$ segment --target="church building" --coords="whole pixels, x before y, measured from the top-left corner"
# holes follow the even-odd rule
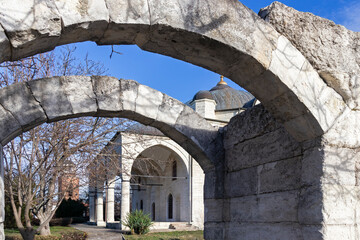
[[[154,223],[153,228],[158,229],[204,229],[204,207],[203,200],[204,172],[194,158],[178,144],[154,128],[136,123],[125,131],[117,133],[105,150],[110,156],[116,156],[115,164],[119,164],[119,168],[110,164],[106,178],[89,187],[89,202],[90,222],[102,226],[121,228],[120,222],[114,220],[115,213],[114,208],[115,202],[114,191],[116,179],[121,178],[121,220],[124,220],[128,212],[138,209],[149,215]],[[212,89],[199,91],[186,104],[203,117],[215,127],[224,127],[233,116],[257,104],[257,100],[248,92],[241,90],[237,90],[227,85],[221,75],[221,80]],[[105,162],[112,162],[102,154],[100,158]]]

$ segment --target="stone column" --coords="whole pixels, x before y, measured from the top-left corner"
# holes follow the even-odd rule
[[[126,217],[130,210],[130,177],[128,176],[124,176],[122,177],[121,188],[121,218],[120,227],[122,230],[126,230],[126,228],[127,227],[123,226],[122,222],[126,220]]]
[[[96,222],[95,215],[95,191],[94,187],[90,187],[89,185],[89,222],[94,223]]]
[[[4,181],[4,165],[3,152],[3,148],[0,144],[0,239],[5,239],[4,230],[5,212],[5,200]]]
[[[106,197],[106,223],[109,223],[114,222],[114,214],[115,216],[114,209],[115,211],[114,198],[115,178],[115,176],[113,179],[109,180],[107,184]]]
[[[103,212],[103,194],[102,187],[100,190],[98,187],[97,191],[97,195],[96,210],[96,222],[97,226],[106,226],[105,221],[104,223]]]

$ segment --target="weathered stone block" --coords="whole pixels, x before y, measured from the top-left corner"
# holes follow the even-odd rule
[[[253,168],[249,168],[241,170],[234,172],[228,172],[225,176],[225,195],[228,197],[238,197],[257,194],[258,188],[258,178],[257,169],[258,168],[254,167]]]
[[[138,90],[138,92],[136,100],[136,113],[137,113],[145,117],[152,119],[156,119],[156,118],[158,114],[158,109],[161,104],[163,100],[163,93],[144,85],[139,85]]]
[[[40,103],[42,107],[45,111],[49,121],[52,121],[57,119],[61,119],[65,117],[73,114],[71,104],[67,98],[66,93],[61,80],[59,77],[52,77],[54,78],[34,80],[27,83],[32,93],[36,100]]]
[[[341,147],[350,148],[360,148],[360,121],[358,120],[360,116],[360,111],[353,110],[349,110],[344,112],[344,114],[337,120],[332,128],[328,132],[324,134],[324,140],[328,141],[334,145]]]
[[[237,198],[232,198],[230,201],[230,221],[233,222],[245,223],[254,222],[272,223],[275,222],[297,222],[298,206],[298,191],[291,191],[287,192],[278,192],[266,194],[262,194],[254,196],[249,196]]]
[[[40,48],[43,51],[51,50],[57,45],[59,37],[61,33],[61,18],[53,2],[54,1],[39,1],[35,2],[31,0],[16,0],[12,1],[3,1],[0,8],[1,15],[0,16],[0,22],[10,40],[12,47],[12,60],[16,60],[28,56],[38,53]]]
[[[97,110],[96,97],[93,88],[92,84],[91,77],[83,76],[64,76],[66,77],[61,77],[62,85],[64,89],[66,95],[71,105],[73,114],[78,115],[84,114],[88,116],[96,114]]]
[[[0,117],[1,115],[0,122],[0,127],[1,125],[0,132],[0,142],[2,146],[4,146],[10,141],[17,136],[22,132],[22,129],[20,124],[14,116],[8,111],[1,106],[0,109]]]
[[[266,133],[271,132],[281,127],[271,115],[263,106],[264,105],[260,104],[250,109],[235,116],[231,119],[226,128],[224,135],[224,148],[232,148],[234,145],[249,139],[263,135]]]
[[[340,225],[326,225],[326,227],[324,227],[324,235],[323,239],[328,240],[340,240],[338,239],[345,240],[352,240],[357,238],[359,229],[358,229],[356,225],[342,225],[338,224]]]
[[[204,238],[208,240],[213,240],[224,239],[225,230],[224,225],[225,227],[225,223],[221,222],[222,223],[214,222],[205,222],[204,227],[205,225],[204,232]]]
[[[299,144],[287,133],[285,129],[281,128],[280,129],[235,145],[232,149],[226,149],[225,152],[226,165],[229,171],[234,171],[249,167],[256,166],[267,163],[283,159],[290,158],[301,155],[301,150]]]
[[[64,44],[83,41],[88,40],[97,40],[101,38],[105,31],[108,25],[109,17],[109,13],[104,0],[90,0],[86,1],[70,0],[54,0],[56,6],[61,16],[63,23],[63,27],[64,29],[61,35],[59,44]]]
[[[126,80],[122,79],[120,80],[121,84],[122,100],[122,104],[124,111],[127,111],[134,112],[136,107],[136,101],[135,101],[138,95],[138,88],[139,84],[135,81],[131,80]]]
[[[0,57],[0,62],[2,62],[7,61],[11,59],[11,49],[10,42],[5,33],[3,28],[0,25],[0,50],[1,54]]]
[[[297,158],[288,159],[271,163],[265,164],[258,167],[259,181],[259,193],[272,192],[291,190],[300,188],[301,182],[301,157],[295,157]]]
[[[192,142],[193,141],[204,150],[206,149],[207,145],[217,138],[217,130],[209,123],[204,119],[197,114],[194,110],[189,107],[185,106],[183,111],[181,113],[176,122],[175,127],[178,131],[191,138]],[[194,119],[198,119],[195,122]]]
[[[222,222],[223,220],[223,213],[224,203],[224,199],[205,199],[204,202],[205,220],[203,221],[208,222]]]
[[[0,91],[0,104],[17,119],[23,130],[26,131],[40,124],[46,122],[47,118],[40,104],[36,101],[34,97],[28,88],[27,89],[26,83],[18,83],[10,85]]]
[[[91,77],[93,84],[94,91],[96,96],[98,106],[98,110],[100,114],[105,113],[108,117],[110,112],[114,113],[114,115],[118,115],[120,111],[122,111],[121,85],[121,83],[118,79],[113,77],[98,76]]]
[[[272,24],[278,32],[282,34],[290,40],[304,55],[318,71],[327,83],[330,86],[338,92],[350,105],[351,101],[355,101],[355,105],[359,105],[359,96],[355,94],[358,88],[358,82],[360,70],[357,60],[360,57],[358,41],[360,33],[350,31],[343,26],[337,25],[332,21],[316,16],[311,13],[300,12],[279,2],[275,2],[260,11],[259,15]]]
[[[168,96],[165,93],[161,104],[159,107],[157,115],[156,120],[157,121],[164,123],[168,125],[174,125],[184,108],[184,104],[175,99]]]
[[[355,210],[357,206],[358,187],[333,184],[324,184],[320,186],[308,187],[303,189],[300,196],[299,213],[299,222],[303,224],[343,224],[354,224],[355,218]]]
[[[110,23],[105,32],[102,38],[96,43],[101,44],[134,44],[138,34],[142,33],[146,34],[149,30],[150,20],[150,14],[148,5],[147,1],[143,0],[134,0],[130,1],[124,0],[105,0],[108,11],[109,9]]]
[[[242,240],[256,240],[260,239],[273,240],[281,240],[285,239],[290,240],[302,240],[304,239],[301,232],[301,225],[294,223],[249,223],[245,224],[235,223],[228,223],[226,229],[225,239],[239,239],[240,235]]]
[[[314,187],[304,187],[301,191],[299,201],[299,206],[298,219],[300,224],[304,224],[308,225],[315,224],[322,224],[323,220],[324,220],[323,211],[322,212],[323,205],[322,201],[323,195],[320,187],[316,186],[312,186]]]
[[[352,149],[331,147],[327,146],[322,146],[309,149],[305,151],[302,161],[302,184],[307,186],[312,185],[319,185],[320,183],[331,184],[339,184],[344,185],[355,186],[357,182],[356,173],[356,164],[360,159],[360,154],[358,150]]]

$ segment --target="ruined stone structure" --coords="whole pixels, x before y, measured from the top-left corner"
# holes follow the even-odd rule
[[[22,132],[44,122],[80,116],[106,116],[127,117],[157,128],[180,145],[196,159],[205,173],[205,239],[303,239],[320,240],[357,239],[359,235],[358,222],[359,187],[358,156],[360,139],[358,95],[359,65],[359,35],[331,22],[309,14],[301,13],[277,3],[261,12],[262,19],[236,0],[145,0],[129,1],[125,0],[51,1],[3,0],[0,9],[0,61],[14,60],[52,49],[58,45],[89,40],[102,44],[136,44],[142,49],[166,55],[198,65],[228,77],[246,89],[261,101],[266,111],[259,106],[234,118],[223,131],[217,131],[202,118],[190,109],[167,96],[141,85],[129,84],[113,79],[82,77],[44,79],[24,84],[17,84],[0,90],[0,141],[3,145]],[[3,201],[1,201],[0,228],[4,222]],[[0,182],[0,192],[3,199],[3,181]]]

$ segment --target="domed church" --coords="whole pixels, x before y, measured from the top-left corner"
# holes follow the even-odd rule
[[[116,218],[124,220],[129,212],[139,209],[149,215],[154,223],[153,228],[158,229],[204,229],[204,211],[203,196],[204,174],[197,161],[178,144],[162,134],[159,130],[136,123],[123,132],[118,132],[104,150],[118,156],[116,163],[120,165],[121,172],[110,167],[106,179],[89,186],[89,207],[90,223],[106,227],[125,229]],[[244,90],[237,90],[229,86],[221,76],[220,82],[209,90],[202,90],[196,93],[192,99],[185,103],[214,126],[219,127],[225,126],[232,117],[258,103],[254,96]],[[115,216],[115,207],[114,189],[116,184],[120,185],[121,190],[120,211],[120,216]],[[107,161],[102,153],[99,157],[103,162]],[[120,177],[121,181],[116,181]]]

